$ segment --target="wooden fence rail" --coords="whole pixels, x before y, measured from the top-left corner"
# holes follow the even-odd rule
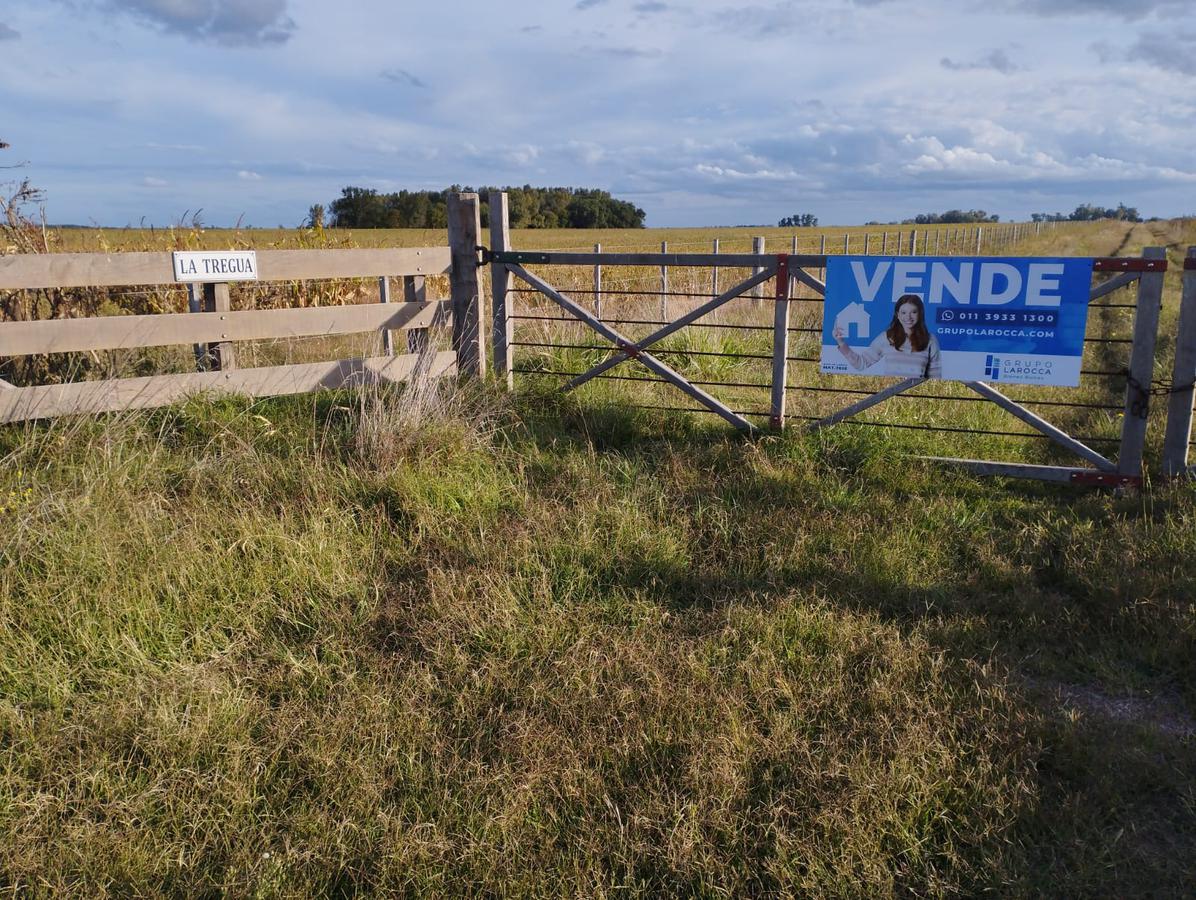
[[[0,357],[7,357],[192,344],[200,372],[16,387],[0,382],[0,422],[162,406],[202,391],[241,393],[256,397],[441,376],[456,372],[481,378],[486,367],[477,256],[480,205],[476,193],[450,196],[449,246],[401,249],[257,250],[257,281],[317,280],[351,278],[378,278],[380,303],[338,306],[255,310],[231,310],[230,285],[221,281],[202,285],[202,307],[197,286],[188,284],[190,313],[113,316],[0,323]],[[176,284],[172,254],[166,251],[104,254],[26,254],[0,256],[0,291]],[[339,335],[380,331],[386,355],[291,365],[236,368],[232,342]],[[450,298],[430,301],[425,295],[425,277],[449,274]],[[452,350],[435,352],[428,343],[427,328],[451,324]],[[392,355],[391,331],[408,331],[408,354]],[[405,302],[391,302],[390,277],[403,278]]]
[[[24,254],[0,256],[0,289],[27,289],[171,284],[175,281],[171,252],[124,252],[107,254],[97,253]],[[451,268],[451,251],[444,248],[313,250],[257,250],[258,280],[264,281],[445,274]]]

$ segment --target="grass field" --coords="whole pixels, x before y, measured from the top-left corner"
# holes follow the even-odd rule
[[[935,438],[872,427],[746,439],[703,417],[628,409],[645,385],[608,381],[565,397],[530,375],[510,397],[487,387],[340,392],[286,400],[200,400],[158,412],[0,428],[0,895],[448,896],[1190,896],[1196,883],[1196,487],[1173,483],[1128,496],[974,478],[909,459]],[[1174,261],[1195,238],[1189,222],[1064,230],[1018,251],[1104,254],[1164,243]],[[527,365],[571,365],[576,355],[527,350]]]

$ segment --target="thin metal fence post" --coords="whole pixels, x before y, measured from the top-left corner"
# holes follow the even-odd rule
[[[597,318],[602,319],[602,266],[596,263],[594,266],[593,276],[594,290],[594,313]],[[601,243],[595,243],[594,248],[594,254],[601,253],[602,249]]]
[[[480,205],[477,193],[450,193],[447,204],[449,241],[452,257],[450,279],[452,312],[452,346],[457,355],[457,370],[462,376],[480,378],[486,374],[486,356],[481,317],[481,300],[478,276],[478,250],[480,230]]]
[[[1182,289],[1176,340],[1175,354],[1163,452],[1163,475],[1170,478],[1186,475],[1193,416],[1193,404],[1196,393],[1196,247],[1188,247],[1182,275]]]
[[[661,265],[660,269],[661,275],[661,288],[662,294],[660,300],[660,317],[661,321],[667,321],[668,317],[668,309],[669,273],[667,265]],[[667,241],[661,241],[661,253],[665,255],[668,251],[668,246]]]
[[[794,256],[798,254],[798,235],[795,233],[792,238],[791,252]]]
[[[712,299],[718,296],[718,282],[719,266],[712,266],[712,274],[711,289]],[[714,238],[712,242],[712,250],[713,254],[719,254],[719,238]]]
[[[492,340],[495,374],[504,383],[508,390],[514,388],[513,363],[514,321],[511,306],[515,296],[509,293],[511,275],[505,264],[492,262],[490,267],[492,304]],[[508,194],[502,191],[491,191],[488,195],[491,248],[495,253],[510,250]]]
[[[774,314],[770,423],[775,430],[783,429],[785,424],[789,326],[789,300],[791,284],[788,258],[782,254],[777,260],[776,291]]]
[[[1163,272],[1143,272],[1139,280],[1131,353],[1127,376],[1126,394],[1118,463],[1118,473],[1126,477],[1137,478],[1141,477],[1155,355],[1155,346],[1161,305],[1164,276]],[[1147,259],[1166,259],[1166,250],[1161,247],[1146,247],[1142,256]]]
[[[765,241],[764,237],[760,236],[753,238],[753,246],[752,253],[755,255],[764,255]],[[762,299],[763,295],[761,286],[758,285],[752,289],[751,297],[754,301],[758,301]],[[763,266],[755,266],[752,271],[753,276],[759,275],[763,270]]]

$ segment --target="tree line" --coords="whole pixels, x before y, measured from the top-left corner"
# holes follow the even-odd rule
[[[1128,207],[1120,202],[1116,208],[1107,208],[1092,204],[1081,204],[1071,213],[1067,215],[1060,213],[1034,213],[1030,218],[1035,222],[1082,221],[1093,221],[1107,219],[1113,219],[1131,222],[1143,222],[1142,218],[1136,207]]]
[[[480,188],[482,227],[489,226],[488,193],[494,189],[507,192],[509,221],[512,228],[613,228],[644,228],[645,211],[631,203],[615,198],[607,191],[592,188],[524,187]],[[343,188],[340,197],[332,201],[327,211],[319,204],[312,206],[309,213],[308,225],[359,228],[447,228],[447,204],[450,193],[473,192],[472,188],[455,185],[442,191],[407,191],[381,193],[373,189],[350,186]]]

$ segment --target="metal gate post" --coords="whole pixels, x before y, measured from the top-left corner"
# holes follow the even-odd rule
[[[494,262],[490,266],[492,301],[492,340],[495,374],[509,390],[513,388],[513,360],[514,320],[512,316],[510,288],[510,274],[505,264]],[[491,251],[500,252],[510,249],[508,196],[502,191],[491,191],[488,196]]]
[[[1143,272],[1139,280],[1131,353],[1127,376],[1126,395],[1117,472],[1123,476],[1136,479],[1141,477],[1155,355],[1155,348],[1162,297],[1164,273],[1160,272]],[[1166,259],[1166,250],[1161,247],[1146,247],[1143,252],[1144,259]]]
[[[776,285],[776,297],[775,301],[770,423],[773,428],[778,430],[783,429],[785,416],[789,321],[789,301],[791,282],[789,271],[789,257],[781,253],[777,258]]]
[[[1188,247],[1182,275],[1182,289],[1172,381],[1163,451],[1163,473],[1165,477],[1177,477],[1186,474],[1189,444],[1191,434],[1196,376],[1196,247]]]

